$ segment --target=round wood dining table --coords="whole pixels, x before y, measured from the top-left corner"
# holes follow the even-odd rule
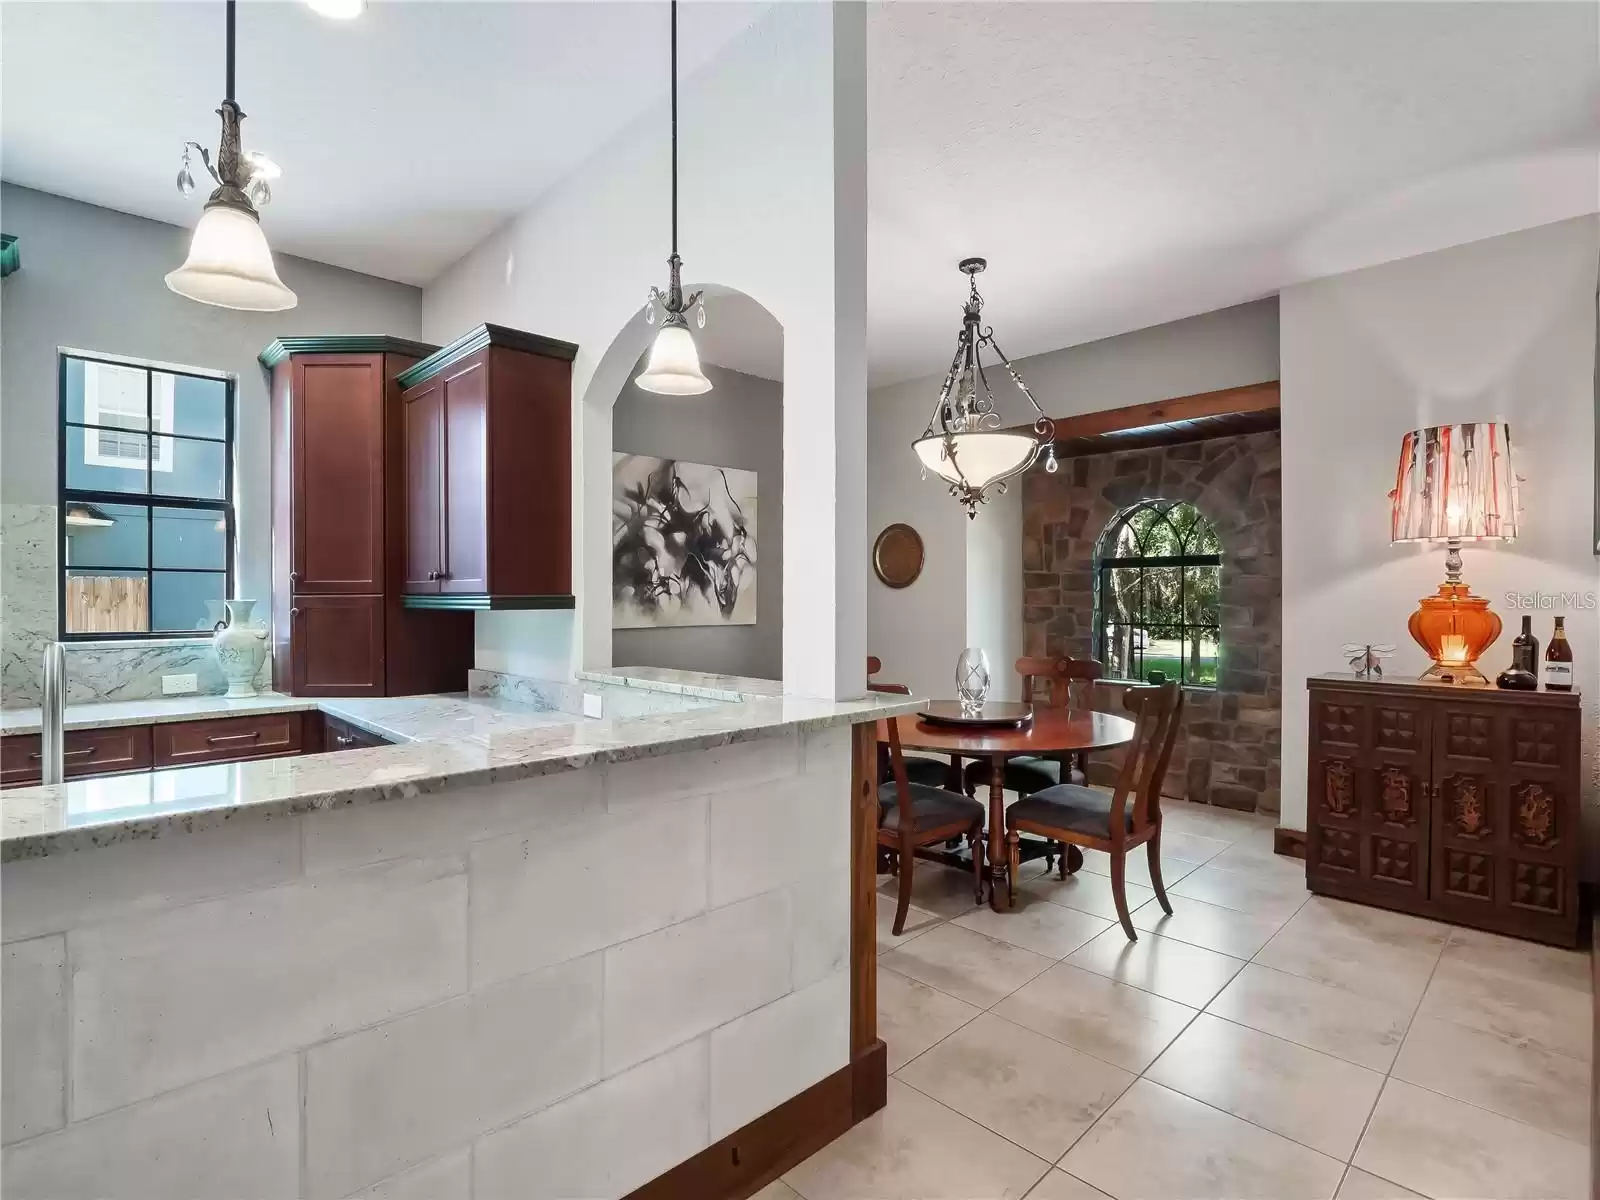
[[[963,727],[930,723],[915,714],[895,718],[902,748],[940,752],[964,759],[987,760],[991,763],[987,847],[991,907],[999,911],[1010,907],[1011,889],[1006,878],[1007,866],[1004,789],[1004,769],[1008,758],[1105,750],[1128,744],[1134,737],[1135,723],[1125,717],[1078,708],[1035,707],[1032,722],[1025,728]],[[878,721],[879,742],[888,742],[888,721]]]

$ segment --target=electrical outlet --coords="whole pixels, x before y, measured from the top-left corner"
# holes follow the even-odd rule
[[[603,700],[601,695],[584,692],[583,697],[583,712],[585,717],[594,718],[602,718]]]
[[[198,677],[195,673],[163,675],[162,680],[162,691],[164,695],[177,695],[192,694],[198,691]]]

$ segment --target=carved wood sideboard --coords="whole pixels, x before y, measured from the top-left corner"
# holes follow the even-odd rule
[[[1328,674],[1308,679],[1310,706],[1307,830],[1307,884],[1313,892],[1565,946],[1578,940],[1578,878],[1581,859],[1580,766],[1581,712],[1578,692],[1519,692],[1412,681],[1387,683]]]

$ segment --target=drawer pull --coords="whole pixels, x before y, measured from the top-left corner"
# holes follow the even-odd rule
[[[245,733],[226,735],[209,735],[206,741],[210,744],[217,744],[245,740],[254,740],[260,738],[260,730]]]
[[[352,735],[340,734],[335,736],[334,741],[336,745],[341,747],[350,746],[356,744],[356,738]]]
[[[68,758],[90,756],[97,752],[97,747],[91,745],[90,747],[63,751],[63,757]],[[43,756],[41,752],[36,752],[29,755],[30,759],[35,760],[41,760]]]

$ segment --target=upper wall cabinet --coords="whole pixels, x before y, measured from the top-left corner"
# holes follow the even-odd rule
[[[571,365],[577,346],[495,325],[485,325],[400,373],[404,411],[406,522],[405,606],[412,608],[490,609],[571,608]]]
[[[370,335],[280,338],[259,357],[271,374],[274,685],[302,696],[378,696],[461,690],[472,661],[473,623],[470,614],[408,612],[402,605],[405,559],[405,416],[398,374],[437,348],[401,339]]]

